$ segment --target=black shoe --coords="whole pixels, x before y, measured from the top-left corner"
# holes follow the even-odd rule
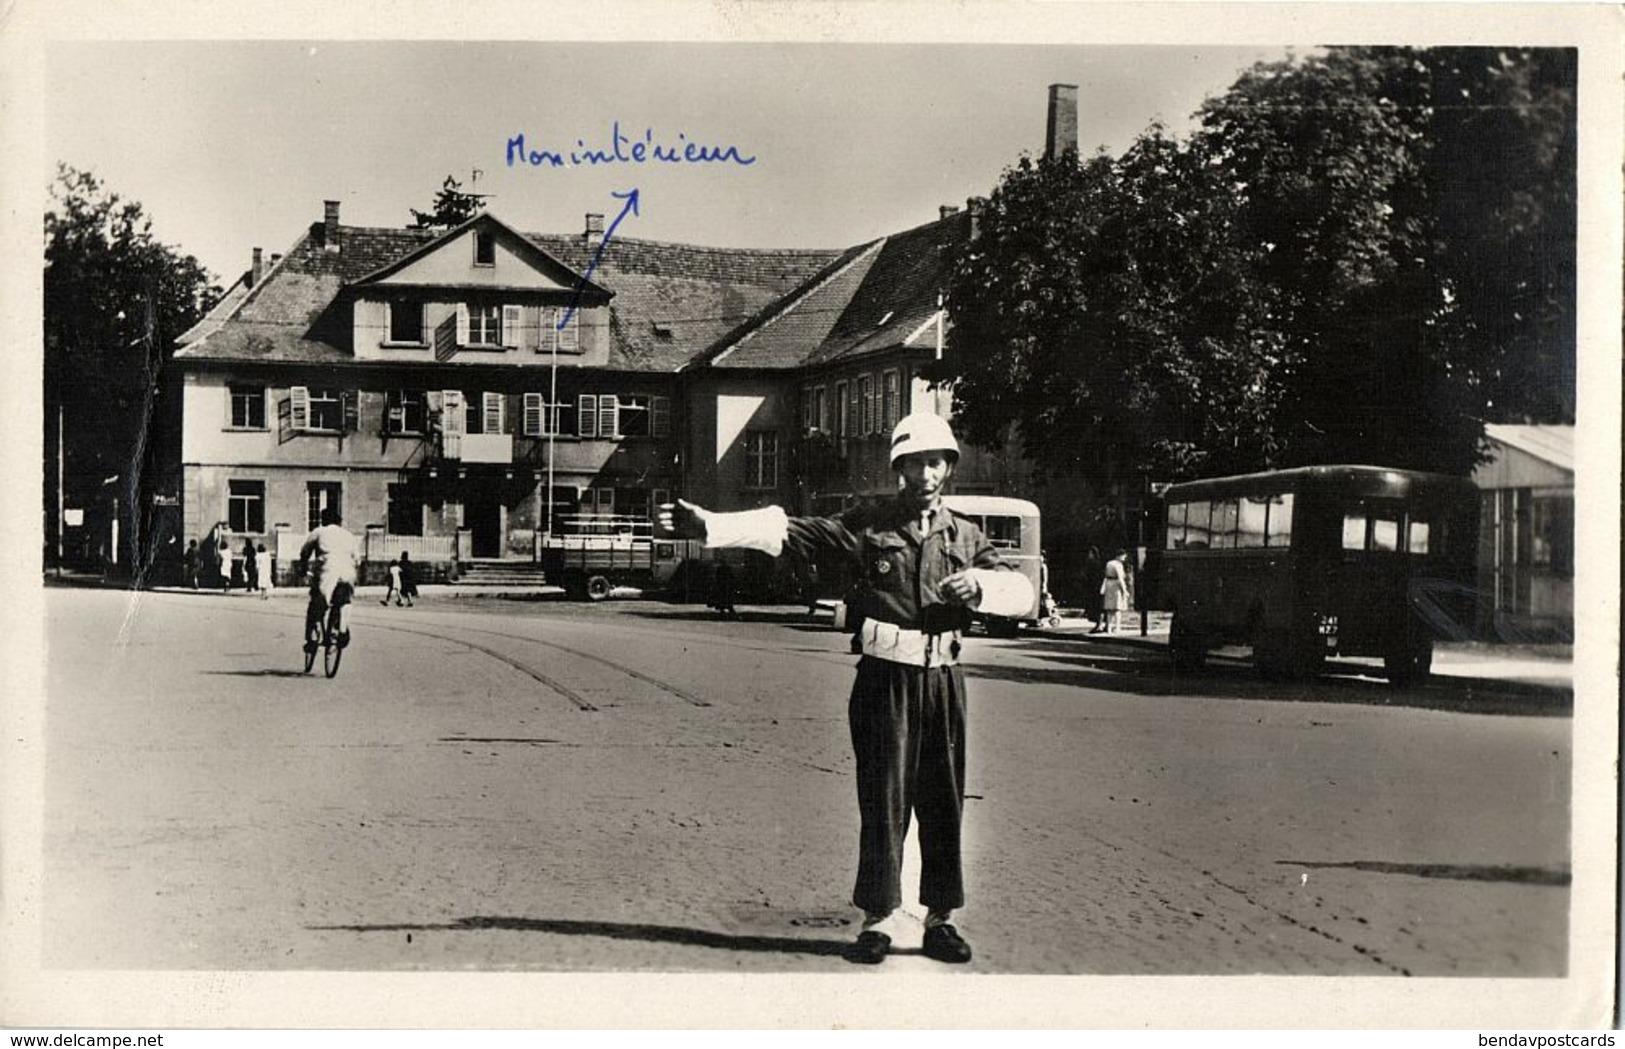
[[[338,633],[337,641],[338,647],[342,649],[346,648],[350,642],[350,631],[342,631]]]
[[[924,935],[923,946],[923,953],[928,957],[944,963],[957,964],[969,962],[972,956],[971,948],[960,936],[952,924],[943,924],[927,928]]]
[[[866,930],[859,935],[855,942],[846,949],[844,956],[849,962],[872,965],[881,963],[887,956],[891,940],[886,934],[873,930]]]

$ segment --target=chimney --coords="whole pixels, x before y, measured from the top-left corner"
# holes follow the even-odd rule
[[[945,220],[958,213],[959,209],[956,205],[941,205],[939,208],[939,220]]]
[[[1045,157],[1049,159],[1056,159],[1069,150],[1076,152],[1078,147],[1077,128],[1078,122],[1076,85],[1054,84],[1049,87],[1049,97]]]
[[[255,246],[252,250],[252,259],[250,275],[250,287],[258,285],[262,279],[264,271],[262,259],[262,249]]]
[[[324,204],[323,245],[326,250],[335,252],[339,250],[339,224],[340,202],[335,200],[326,200]]]
[[[967,198],[966,210],[970,221],[969,237],[973,240],[980,234],[980,222],[986,198],[976,197]]]
[[[604,232],[604,215],[600,213],[589,213],[585,214],[584,240],[588,246],[595,246],[603,240]]]
[[[270,257],[270,266],[274,267],[281,259],[283,257],[281,253],[272,253]]]

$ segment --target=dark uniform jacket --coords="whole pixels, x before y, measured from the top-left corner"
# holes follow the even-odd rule
[[[968,568],[1012,570],[973,521],[940,505],[935,511],[929,532],[921,534],[919,517],[896,499],[869,506],[859,506],[833,517],[790,517],[784,546],[810,562],[819,551],[834,551],[849,558],[857,586],[849,601],[851,624],[870,619],[933,634],[965,629],[970,625],[970,608],[944,603],[937,590],[942,578]]]

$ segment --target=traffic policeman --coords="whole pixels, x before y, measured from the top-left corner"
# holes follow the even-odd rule
[[[852,902],[865,913],[862,930],[846,957],[871,965],[885,960],[898,925],[904,843],[911,816],[917,817],[921,867],[920,901],[927,909],[924,954],[950,964],[970,961],[971,950],[949,919],[964,902],[960,838],[965,772],[965,681],[960,662],[962,637],[974,612],[1017,616],[1032,606],[1032,584],[1004,561],[973,521],[946,509],[941,499],[960,455],[949,423],[930,411],[905,416],[892,433],[890,462],[899,479],[896,497],[827,517],[792,517],[776,506],[738,513],[717,513],[681,500],[659,512],[664,529],[704,541],[709,548],[752,548],[776,557],[789,550],[810,561],[819,553],[845,557],[858,580],[849,605],[859,659],[848,708],[861,822],[858,868]]]

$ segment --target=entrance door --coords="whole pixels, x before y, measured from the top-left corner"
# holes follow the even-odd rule
[[[466,500],[464,516],[465,526],[471,531],[472,553],[475,558],[498,558],[503,555],[501,502],[496,496],[487,494],[471,494]]]

